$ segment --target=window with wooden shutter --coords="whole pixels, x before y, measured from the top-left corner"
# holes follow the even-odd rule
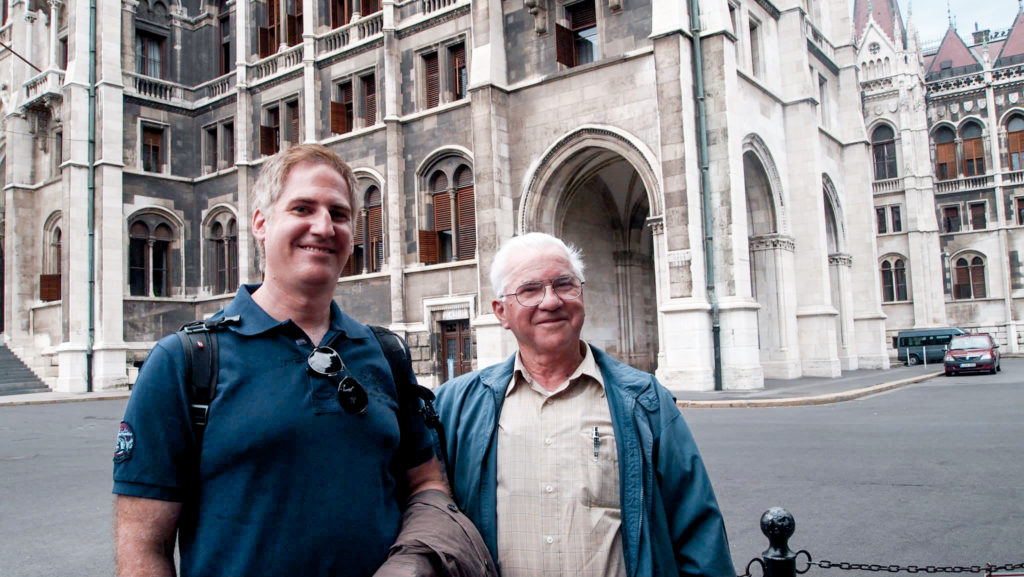
[[[365,17],[381,10],[381,5],[380,0],[361,0],[361,16]]]
[[[422,58],[423,59],[425,86],[425,108],[432,108],[437,106],[439,102],[439,84],[440,80],[439,76],[438,57],[437,51],[428,54],[424,54]]]
[[[983,202],[978,202],[968,204],[971,224],[971,228],[975,230],[985,229],[987,227],[986,210],[986,204]]]
[[[142,130],[142,142],[143,170],[153,172],[162,172],[164,161],[163,149],[164,131],[161,127],[144,126]]]
[[[981,137],[980,138],[967,139],[963,141],[963,172],[964,176],[975,176],[985,174],[984,150]]]
[[[936,159],[937,163],[936,170],[936,178],[939,180],[946,180],[956,178],[957,174],[956,167],[956,151],[954,142],[949,142],[936,145]]]
[[[457,260],[465,260],[474,258],[476,249],[475,210],[475,204],[472,172],[467,168],[462,168],[456,175],[456,202],[458,215],[457,228]]]
[[[881,264],[882,292],[883,302],[893,302],[895,298],[894,282],[892,269],[892,265],[887,260]]]
[[[468,77],[464,43],[459,43],[449,47],[450,76],[449,74],[450,92],[451,100],[458,100],[466,97],[466,87],[468,83]]]
[[[958,206],[948,206],[943,208],[943,230],[947,233],[959,232],[961,228],[961,224],[960,211]]]
[[[258,30],[258,54],[261,59],[269,57],[276,52],[272,37],[272,31],[267,27],[260,27]]]
[[[353,4],[358,0],[332,0],[331,5],[331,23],[333,29],[347,24],[351,20]]]
[[[352,85],[351,81],[347,81],[338,85],[339,102],[330,102],[331,110],[331,131],[336,134],[343,134],[349,132],[353,129],[353,98]]]
[[[574,41],[572,31],[567,28],[556,23],[555,28],[556,60],[559,63],[569,67],[575,66],[574,51]]]
[[[420,262],[427,264],[436,264],[439,262],[438,255],[438,248],[436,232],[431,230],[418,230],[418,241]]]
[[[299,144],[299,109],[297,101],[291,101],[286,104],[287,131],[288,129],[287,139],[291,144]]]
[[[129,247],[129,278],[130,296],[145,296],[149,294],[147,278],[147,253],[149,234],[149,230],[144,222],[135,222],[130,226],[129,233],[130,242]]]
[[[268,126],[260,126],[260,153],[264,156],[269,156],[275,154],[278,149],[278,144],[276,136],[278,130],[274,127]]]
[[[39,276],[39,299],[44,302],[61,300],[61,274],[43,274]]]
[[[971,263],[970,272],[972,293],[974,299],[985,298],[987,294],[985,284],[985,266],[982,257],[974,257]]]
[[[1017,171],[1024,170],[1024,130],[1017,132],[1009,132],[1008,137],[1009,169],[1013,171]]]
[[[598,41],[596,11],[596,5],[594,0],[584,0],[565,7],[566,15],[569,24],[568,28],[571,33],[572,67],[595,61],[597,57]]]
[[[966,259],[961,258],[956,261],[953,291],[954,298],[959,299],[971,299],[970,268]]]
[[[301,22],[297,15],[288,14],[286,17],[287,42],[288,46],[294,46],[301,43]]]
[[[451,208],[451,202],[448,194],[444,192],[433,194],[434,231],[441,231],[452,229]]]
[[[369,208],[368,213],[368,226],[369,230],[368,241],[370,253],[368,254],[369,272],[380,272],[383,258],[383,236],[382,207],[378,205]]]
[[[375,124],[377,116],[376,104],[376,92],[375,77],[372,73],[361,78],[361,82],[363,90],[363,104],[364,102],[363,116],[364,126],[371,126]]]

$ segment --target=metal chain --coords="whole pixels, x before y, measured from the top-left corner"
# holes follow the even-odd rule
[[[996,565],[990,563],[982,566],[977,565],[969,566],[935,566],[931,565],[925,566],[910,565],[906,566],[853,563],[847,562],[834,562],[826,560],[821,560],[816,562],[810,560],[809,565],[814,565],[822,569],[859,570],[859,571],[896,573],[900,572],[915,573],[981,573],[990,574],[997,571],[1009,572],[1020,569],[1024,569],[1024,563]]]

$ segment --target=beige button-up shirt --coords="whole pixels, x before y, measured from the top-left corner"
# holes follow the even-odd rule
[[[603,380],[589,347],[583,344],[584,360],[568,380],[551,393],[532,380],[517,353],[513,378],[508,387],[499,420],[497,459],[497,523],[498,559],[503,577],[570,576],[625,576],[625,569],[620,532],[621,519],[617,454],[609,407],[606,399]]]

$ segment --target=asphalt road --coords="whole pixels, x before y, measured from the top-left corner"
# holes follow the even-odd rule
[[[768,545],[757,526],[761,513],[772,505],[786,506],[797,518],[793,549],[808,549],[815,559],[883,564],[952,565],[1024,563],[1024,361],[1006,358],[1002,374],[940,378],[873,397],[835,405],[761,409],[684,409],[703,453],[725,515],[738,572]],[[115,437],[124,400],[0,407],[0,577],[71,575],[112,576],[110,472]],[[808,575],[854,576],[854,572],[813,568]]]

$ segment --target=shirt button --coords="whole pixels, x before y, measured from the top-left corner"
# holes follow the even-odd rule
[[[546,445],[550,445],[553,443],[553,439],[549,437],[544,439],[544,444]]]
[[[551,485],[547,485],[545,488],[545,490],[548,494],[549,493],[553,492],[553,488]]]
[[[547,536],[545,539],[546,543],[548,544],[552,544],[554,540],[552,536]]]

